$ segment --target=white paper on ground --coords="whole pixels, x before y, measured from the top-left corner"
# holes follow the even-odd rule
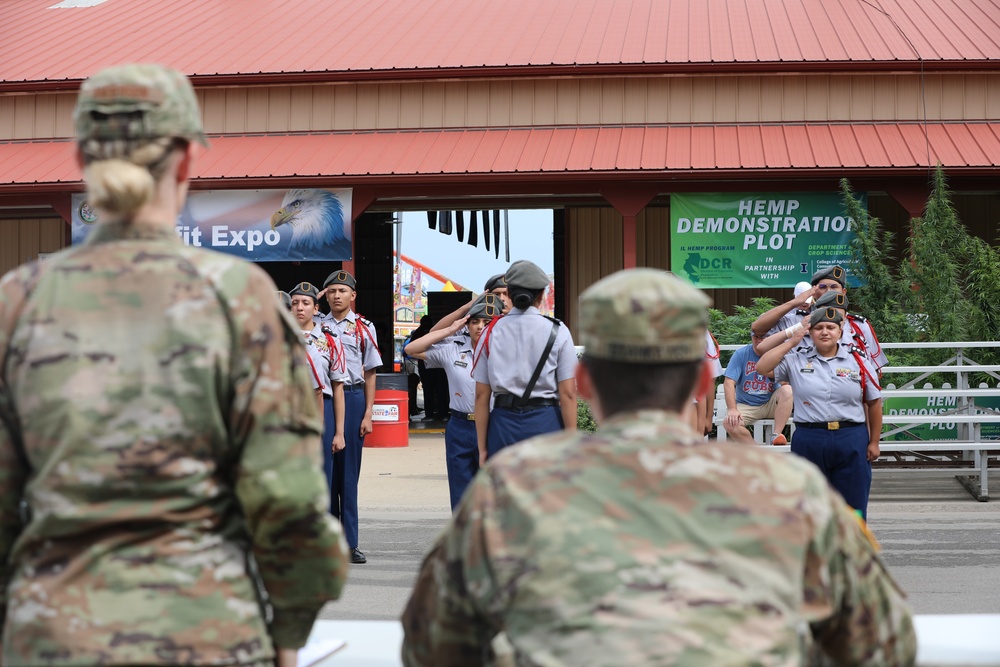
[[[318,641],[308,643],[297,652],[297,667],[309,667],[317,663],[341,649],[346,645],[345,639],[323,639]]]

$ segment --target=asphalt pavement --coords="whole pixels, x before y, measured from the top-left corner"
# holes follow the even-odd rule
[[[884,562],[908,595],[915,614],[979,613],[1000,613],[1000,499],[987,503],[976,502],[953,477],[876,472],[869,508],[870,525],[882,545]],[[397,620],[405,606],[422,559],[450,516],[443,437],[432,428],[410,436],[409,447],[364,449],[359,498],[360,513],[359,546],[368,556],[368,563],[352,566],[343,598],[325,607],[320,618],[344,620]]]

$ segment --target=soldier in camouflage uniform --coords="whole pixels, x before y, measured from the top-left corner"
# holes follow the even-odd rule
[[[528,440],[493,457],[470,486],[454,517],[425,560],[404,615],[403,663],[439,667],[489,664],[497,658],[490,645],[508,645],[518,666],[721,665],[801,665],[821,651],[840,664],[905,665],[914,662],[916,644],[910,611],[852,512],[811,464],[779,453],[732,443],[705,442],[679,416],[696,391],[711,382],[703,354],[708,298],[676,277],[647,268],[619,272],[593,285],[580,296],[581,339],[586,351],[577,375],[580,394],[592,403],[602,426],[597,434],[555,433]]]
[[[204,142],[194,90],[181,73],[154,65],[126,65],[105,70],[83,83],[74,116],[89,200],[101,218],[86,244],[12,271],[0,280],[0,614],[4,618],[2,660],[5,667],[37,665],[275,665],[295,665],[295,649],[305,643],[320,607],[340,594],[348,565],[340,527],[326,510],[328,497],[319,466],[320,422],[299,334],[275,297],[276,287],[259,268],[231,256],[182,245],[174,224],[186,195],[195,141]]]

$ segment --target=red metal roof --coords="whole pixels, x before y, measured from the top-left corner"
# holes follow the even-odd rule
[[[139,61],[163,62],[195,76],[252,76],[320,73],[327,78],[375,78],[389,76],[489,75],[516,68],[610,68],[614,71],[655,70],[686,71],[710,65],[743,71],[837,64],[849,69],[877,63],[916,66],[922,60],[926,66],[975,62],[977,66],[995,69],[1000,58],[1000,0],[474,0],[383,0],[377,3],[354,0],[175,0],[168,2],[109,0],[92,7],[52,8],[59,0],[5,0],[0,3],[0,80],[10,89],[15,83],[76,81],[109,64]]]
[[[656,178],[690,176],[704,178],[739,177],[812,177],[818,172],[841,174],[904,172],[942,164],[946,169],[985,172],[1000,167],[1000,122],[948,123],[920,123],[634,126],[607,127],[401,131],[255,136],[225,136],[212,139],[213,146],[196,161],[196,180],[213,185],[244,180],[307,178],[348,185],[374,181],[439,180],[443,175],[455,180],[484,175],[496,179],[530,177],[585,179],[592,177]],[[0,142],[0,189],[11,190],[41,184],[78,186],[80,178],[69,141]]]

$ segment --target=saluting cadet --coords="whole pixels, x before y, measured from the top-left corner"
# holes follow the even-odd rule
[[[507,285],[505,274],[496,274],[488,279],[484,287],[484,291],[490,293],[494,294],[502,300],[504,307],[504,312],[509,312],[512,307]]]
[[[829,291],[836,292],[844,292],[846,288],[846,272],[841,266],[835,265],[819,270],[813,274],[811,282],[811,289],[803,291],[795,296],[792,300],[773,308],[760,315],[751,325],[751,331],[759,336],[768,337],[778,332],[785,331],[801,322],[803,317],[807,317],[811,311],[811,303]]]
[[[501,449],[530,437],[562,429],[576,430],[576,391],[574,375],[577,361],[572,338],[567,327],[554,318],[542,316],[538,309],[550,279],[535,263],[521,259],[511,265],[504,276],[513,309],[501,318],[496,319],[480,338],[476,349],[473,374],[476,384],[475,417],[481,464]],[[494,399],[492,411],[490,407],[491,395]]]
[[[877,371],[860,348],[841,343],[843,315],[834,308],[827,307],[815,311],[809,318],[808,329],[813,345],[801,345],[806,327],[797,331],[778,347],[765,353],[757,363],[757,372],[792,385],[795,429],[791,445],[792,451],[815,464],[844,499],[866,519],[871,480],[871,464],[880,454],[879,443],[882,425],[881,393],[876,377]]]
[[[850,304],[847,294],[843,292],[828,292],[816,300],[815,306],[816,310],[827,307],[831,307],[840,311],[844,317],[841,343],[853,344],[864,350],[869,359],[876,368],[880,369],[889,362],[881,347],[871,323],[864,317],[853,315],[848,312]]]
[[[423,359],[428,368],[443,368],[447,375],[450,392],[450,416],[445,433],[446,457],[451,505],[453,512],[458,504],[464,491],[479,468],[479,453],[475,423],[475,398],[476,384],[471,375],[473,355],[482,332],[492,319],[502,314],[503,304],[499,296],[487,292],[472,303],[471,309],[466,306],[457,310],[468,310],[468,316],[454,319],[448,328],[433,331],[409,343],[404,350],[408,355]]]
[[[343,384],[350,380],[346,370],[345,352],[337,334],[328,327],[318,324],[314,319],[318,314],[318,289],[310,283],[302,282],[289,292],[292,305],[292,314],[302,331],[312,373],[322,393],[324,428],[321,446],[325,473],[331,493],[330,512],[337,516],[333,503],[334,479],[334,454],[344,449],[346,444],[344,432],[344,414],[345,406]]]
[[[321,319],[321,325],[328,326],[339,338],[345,352],[345,366],[349,378],[344,384],[344,432],[346,444],[344,449],[334,454],[334,492],[333,507],[343,523],[348,544],[351,550],[351,562],[356,564],[367,563],[366,555],[358,548],[358,485],[365,436],[372,431],[372,415],[376,386],[376,370],[381,364],[374,324],[354,312],[353,307],[356,297],[356,280],[349,272],[341,270],[330,274],[325,281],[323,292],[331,309],[329,315]]]

